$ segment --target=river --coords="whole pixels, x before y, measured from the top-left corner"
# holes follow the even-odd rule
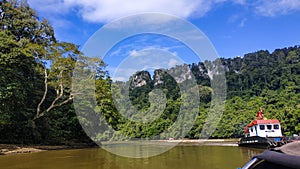
[[[69,150],[61,150],[45,151],[37,153],[25,154],[19,154],[0,156],[0,168],[3,169],[235,169],[242,166],[245,163],[254,155],[261,153],[264,150],[227,146],[177,146],[159,155],[147,158],[128,158],[115,155],[100,148],[79,149]]]

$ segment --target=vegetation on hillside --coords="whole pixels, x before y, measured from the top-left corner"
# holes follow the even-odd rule
[[[255,119],[256,112],[259,112],[259,107],[263,107],[265,115],[268,119],[275,118],[280,119],[284,135],[291,135],[300,132],[300,86],[300,46],[274,50],[273,54],[266,51],[259,51],[252,53],[246,54],[243,58],[239,57],[226,59],[222,57],[221,61],[226,71],[227,95],[224,113],[216,131],[212,134],[211,138],[220,138],[241,137],[243,134],[243,126]],[[130,95],[132,103],[143,112],[147,112],[146,108],[150,106],[148,97],[153,89],[161,89],[165,93],[167,101],[165,112],[157,119],[168,117],[162,120],[163,126],[160,131],[165,130],[172,125],[180,108],[181,104],[191,104],[183,102],[180,98],[180,92],[176,83],[167,83],[175,80],[170,76],[166,76],[162,73],[160,78],[164,83],[155,86],[156,77],[160,73],[154,73],[153,79],[146,79],[147,83],[146,85],[131,88]],[[186,137],[191,138],[198,138],[210,109],[212,88],[210,86],[210,79],[203,63],[196,64],[177,66],[174,69],[182,74],[186,73],[185,68],[189,67],[197,81],[200,99],[200,108],[199,113],[195,119],[194,126]],[[138,130],[128,123],[124,122],[124,124],[119,127],[121,131],[126,126],[126,132],[136,137],[148,137],[142,133],[149,131],[142,128],[156,128],[151,125],[144,122]],[[133,76],[140,76],[146,72],[139,72]],[[172,137],[176,138],[179,134],[173,133]],[[159,122],[153,126],[162,126]],[[156,135],[156,131],[151,134]],[[132,134],[137,132],[138,135]]]
[[[0,143],[45,144],[68,144],[74,142],[85,142],[89,141],[80,124],[73,105],[74,94],[72,90],[72,83],[71,78],[76,63],[86,64],[87,59],[73,43],[56,41],[53,29],[47,20],[41,20],[34,11],[23,1],[16,1],[0,0],[0,7],[0,139]],[[115,131],[130,138],[180,138],[184,137],[191,138],[198,138],[210,109],[212,88],[207,70],[204,63],[195,63],[188,65],[177,66],[169,70],[155,70],[156,77],[150,77],[149,73],[144,71],[138,72],[127,82],[113,82],[105,70],[105,64],[101,61],[97,61],[98,71],[95,77],[95,96],[98,107],[95,111],[99,116],[99,121],[106,120]],[[267,51],[258,51],[241,57],[220,59],[226,71],[227,95],[224,113],[216,131],[212,134],[211,138],[227,138],[242,136],[243,126],[255,118],[255,113],[262,107],[267,118],[278,118],[282,123],[282,128],[285,135],[289,135],[300,132],[300,46],[274,50],[271,54]],[[186,73],[187,67],[198,83],[189,87],[190,93],[199,93],[199,99],[190,100],[186,94],[180,91],[180,86],[187,84],[189,79],[181,79],[179,84],[168,72],[174,72],[180,75]],[[178,118],[180,110],[187,110],[183,113],[199,112],[194,118],[194,124],[186,124]],[[181,125],[192,126],[188,134],[182,135],[183,131],[176,127],[166,134],[162,134],[176,122]],[[98,134],[95,138],[101,140],[119,139],[119,136],[107,131]],[[197,111],[184,108],[197,103]],[[124,98],[125,89],[129,89],[129,101]],[[139,122],[123,117],[124,112],[129,117]],[[146,80],[143,84],[139,85],[140,80]],[[90,123],[81,120],[82,125]],[[133,106],[118,107],[118,105],[129,105]]]

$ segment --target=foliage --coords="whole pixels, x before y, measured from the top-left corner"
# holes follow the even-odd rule
[[[12,1],[2,0],[0,4],[0,99],[1,106],[0,107],[0,142],[23,143],[52,143],[50,142],[60,143],[69,138],[86,140],[86,137],[81,129],[77,120],[72,106],[71,75],[76,59],[82,55],[79,51],[77,46],[71,43],[63,42],[57,42],[55,38],[53,29],[47,20],[40,20],[34,11],[28,5],[25,1],[10,0]]]
[[[89,141],[81,126],[89,126],[92,120],[94,123],[93,129],[102,128],[105,120],[110,126],[106,131],[91,136],[97,140],[109,140],[129,138],[166,139],[170,137],[177,138],[199,138],[211,106],[211,95],[215,92],[210,83],[210,77],[207,66],[213,66],[214,62],[207,61],[188,65],[179,65],[168,70],[158,69],[154,71],[153,77],[146,71],[138,72],[130,78],[128,82],[113,82],[105,70],[105,63],[99,59],[86,57],[78,50],[78,46],[67,42],[58,42],[55,38],[53,29],[47,20],[40,20],[36,14],[25,1],[17,0],[0,0],[0,126],[0,142],[17,143],[69,144],[71,142],[78,142]],[[266,118],[278,118],[282,123],[282,128],[285,136],[300,132],[300,46],[276,49],[273,53],[263,50],[247,54],[243,57],[220,59],[226,71],[227,97],[225,108],[222,118],[216,130],[211,137],[218,138],[240,137],[243,133],[243,126],[255,118],[255,113],[263,106]],[[71,86],[78,86],[80,91],[85,89],[87,81],[70,81],[75,72],[75,64],[83,69],[85,74],[91,75],[89,83],[94,84],[96,91],[90,91],[97,100],[81,102],[82,108],[88,108],[93,115],[75,113],[73,102],[73,98],[76,94],[84,99],[90,97],[73,92]],[[186,86],[191,90],[187,93],[199,94],[199,98],[190,98],[186,93],[182,92],[182,86]],[[184,135],[182,128],[192,125],[188,134]],[[189,86],[192,76],[198,84]],[[188,109],[189,105],[200,110]],[[200,112],[195,116],[189,116],[194,112]],[[114,135],[111,130],[119,131]],[[188,118],[184,119],[180,111]],[[174,127],[173,123],[180,124]]]
[[[291,48],[278,49],[271,53],[267,51],[260,51],[248,54],[243,57],[225,59],[221,59],[223,65],[226,71],[227,92],[228,96],[226,100],[225,109],[221,120],[216,130],[211,137],[216,138],[222,138],[239,137],[243,135],[243,126],[254,120],[259,107],[263,107],[266,118],[276,118],[280,120],[282,124],[283,134],[288,135],[299,132],[299,109],[300,105],[299,88],[299,73],[300,47],[296,46]],[[185,104],[189,104],[180,99],[178,85],[171,76],[167,76],[161,71],[156,70],[152,80],[150,76],[145,76],[148,72],[139,72],[133,76],[136,81],[131,83],[130,91],[129,96],[134,107],[143,112],[142,116],[153,120],[146,123],[134,123],[131,121],[120,122],[116,129],[120,130],[125,135],[132,137],[141,137],[150,138],[167,129],[178,119],[178,110]],[[213,91],[209,84],[209,78],[206,67],[203,65],[211,63],[199,63],[188,66],[196,78],[199,86],[200,102],[200,112],[195,119],[193,127],[186,137],[191,138],[199,138],[210,108],[211,95]],[[161,89],[166,97],[166,106],[164,112],[160,114],[148,111],[152,104],[149,103],[151,92],[156,89]],[[181,78],[185,73],[184,65],[174,68]],[[125,108],[124,112],[138,113]],[[172,137],[176,138],[179,134],[173,133]],[[143,85],[141,79],[144,79],[147,83]],[[162,83],[156,84],[158,78]],[[123,97],[117,97],[122,101]],[[155,108],[159,112],[160,108]],[[161,100],[157,103],[163,103]]]

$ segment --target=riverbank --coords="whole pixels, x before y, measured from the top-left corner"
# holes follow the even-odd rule
[[[43,151],[54,150],[58,150],[75,149],[88,148],[97,147],[94,145],[93,145],[81,143],[80,144],[68,145],[24,145],[6,144],[0,144],[0,155],[18,154],[29,153],[34,153]]]
[[[153,142],[170,143],[175,143],[179,145],[180,145],[189,146],[187,145],[196,146],[200,146],[204,145],[211,146],[238,146],[237,142],[240,140],[237,138],[233,138],[235,139],[192,139],[174,140],[163,140],[155,141]]]
[[[233,138],[235,139],[189,139],[175,140],[171,139],[167,140],[146,140],[126,141],[112,141],[102,142],[100,143],[104,146],[119,145],[125,144],[126,146],[127,144],[130,145],[136,144],[141,145],[159,145],[174,146],[178,145],[181,146],[238,146],[237,142],[238,144],[239,139]]]
[[[199,139],[185,140],[181,140],[181,142],[179,142],[179,145],[201,145],[218,146],[238,146],[238,144],[237,144],[239,140],[240,139],[235,138],[233,139]]]
[[[93,148],[97,147],[96,145],[86,144],[63,145],[24,145],[4,144],[0,144],[0,155],[18,154],[29,153],[34,153],[43,151],[56,150],[76,149],[87,148]],[[237,143],[239,139],[185,139],[183,140],[160,140],[150,141],[150,143],[154,144],[158,143],[159,144],[166,144],[170,143],[175,144],[186,146],[217,146],[238,146]],[[114,144],[125,143],[123,142],[108,142],[103,144]],[[127,143],[131,143],[130,141],[128,142],[124,142]]]

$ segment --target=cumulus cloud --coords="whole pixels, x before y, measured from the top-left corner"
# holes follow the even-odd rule
[[[188,18],[195,18],[204,16],[207,13],[216,5],[222,3],[227,2],[239,5],[247,6],[252,9],[253,13],[265,16],[272,16],[281,15],[300,10],[300,0],[251,0],[192,0],[144,0],[146,1],[138,0],[43,0],[45,1],[28,0],[29,4],[38,11],[49,15],[54,13],[57,14],[63,14],[73,12],[75,12],[86,21],[98,23],[106,23],[122,17],[140,13],[152,12],[155,13],[164,13],[178,16],[185,19]]]
[[[80,0],[46,0],[44,1],[28,0],[30,5],[39,11],[43,12],[54,13],[61,13],[73,11],[70,9],[76,9],[84,20],[91,22],[97,22],[104,23],[112,21],[116,19],[130,15],[141,13],[151,12],[156,13],[165,13],[178,16],[183,18],[196,17],[200,17],[204,15],[211,10],[212,6],[218,3],[225,2],[226,0],[165,0],[149,0],[145,1],[139,0]]]
[[[136,0],[128,0],[124,1],[118,0],[86,0],[66,0],[66,4],[74,4],[80,7],[80,11],[81,15],[85,20],[93,22],[108,22],[122,17],[139,13],[152,12],[160,12],[172,14],[176,14],[180,17],[184,17],[185,18],[191,15],[197,8],[197,1],[192,1],[188,2],[183,0],[179,0],[175,1],[171,0],[163,0],[165,1],[157,0],[146,1]]]

